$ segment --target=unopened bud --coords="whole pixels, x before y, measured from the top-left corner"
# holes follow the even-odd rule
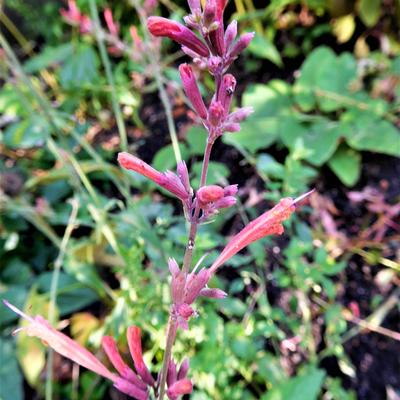
[[[228,51],[229,49],[236,37],[237,33],[237,21],[235,20],[233,20],[228,26],[224,35],[225,47]]]
[[[236,204],[236,198],[232,196],[226,196],[216,202],[214,206],[215,206],[215,210],[216,209],[228,208]]]
[[[192,307],[185,303],[183,303],[183,304],[179,306],[178,311],[179,315],[183,318],[187,320],[188,319],[194,314],[194,311]]]
[[[180,380],[186,377],[190,366],[189,359],[185,358],[185,359],[182,363],[179,369],[177,379]]]
[[[224,109],[224,115],[228,115],[230,107],[233,96],[236,86],[236,80],[234,76],[230,74],[227,74],[223,76],[223,77],[217,96],[218,101],[220,101]]]
[[[236,184],[232,184],[234,185],[229,185],[225,187],[224,188],[224,196],[235,196],[237,194],[238,190],[238,185]]]
[[[236,43],[232,48],[230,52],[230,57],[235,58],[248,47],[250,43],[254,37],[254,32],[249,32],[251,33],[246,33],[241,35],[239,39]]]
[[[208,115],[208,119],[211,124],[212,125],[216,127],[220,125],[221,122],[224,115],[224,109],[220,101],[215,101],[210,105]]]
[[[191,67],[187,64],[181,64],[179,67],[180,75],[185,93],[192,105],[197,114],[203,119],[207,119],[207,110],[198,87],[196,78]]]
[[[229,113],[228,120],[230,122],[237,123],[241,122],[246,119],[249,115],[251,115],[254,111],[253,107],[243,107],[241,108],[240,108],[230,114]]]
[[[211,298],[222,299],[226,297],[227,297],[227,293],[217,288],[205,288],[200,291],[200,295],[206,297]]]
[[[207,0],[205,5],[204,12],[204,17],[203,22],[206,27],[207,27],[214,22],[216,15],[216,4],[215,0]]]
[[[189,379],[185,378],[183,379],[175,382],[172,386],[168,388],[167,393],[168,397],[171,398],[177,398],[177,397],[185,394],[189,394],[192,392],[193,388],[192,382]]]
[[[219,186],[215,185],[208,185],[210,186],[205,186],[201,188],[197,191],[197,198],[199,202],[205,204],[219,200],[224,196],[224,189]]]
[[[241,128],[239,123],[233,123],[227,122],[229,123],[224,124],[223,129],[227,132],[233,132],[231,133],[239,132]]]
[[[178,164],[177,168],[177,172],[178,176],[182,183],[188,193],[192,191],[190,184],[189,175],[187,167],[185,161],[180,161]]]

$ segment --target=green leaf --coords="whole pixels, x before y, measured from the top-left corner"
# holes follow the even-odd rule
[[[311,53],[301,67],[300,76],[297,80],[294,86],[294,90],[295,98],[300,107],[305,111],[311,111],[318,105],[323,111],[330,112],[343,107],[343,102],[340,97],[349,93],[349,85],[357,76],[357,66],[354,58],[350,53],[345,53],[337,57],[332,50],[326,47],[319,47]]]
[[[361,155],[357,152],[351,149],[346,146],[341,146],[335,153],[332,158],[328,162],[329,166],[336,175],[345,185],[350,187],[357,183],[360,175],[361,167]]]
[[[284,144],[293,152],[295,152],[304,148],[306,151],[302,157],[314,165],[319,166],[323,164],[332,156],[336,149],[340,135],[340,131],[336,124],[331,123],[329,120],[324,119],[308,126],[302,124],[294,118],[288,118],[281,122],[280,131],[280,136]]]
[[[4,133],[4,144],[11,148],[30,148],[43,145],[50,134],[50,128],[47,121],[39,115],[37,115],[13,124],[8,126]]]
[[[21,309],[23,308],[27,294],[27,290],[24,286],[20,285],[14,285],[7,288],[3,287],[5,286],[0,286],[0,297],[8,301],[12,304]],[[0,325],[8,323],[14,321],[18,319],[17,315],[6,307],[2,305],[0,307]]]
[[[271,389],[266,395],[262,396],[261,400],[315,400],[320,392],[325,373],[324,371],[312,367],[305,371],[303,375],[288,379]]]
[[[0,400],[23,400],[23,381],[15,355],[15,348],[14,341],[10,339],[8,340],[0,338],[0,357],[1,361],[0,370]]]
[[[26,73],[34,73],[46,68],[56,65],[66,60],[72,56],[74,49],[72,43],[66,43],[59,46],[54,47],[48,46],[39,54],[33,57],[29,58],[27,62],[24,65],[24,69]]]
[[[257,169],[268,177],[273,178],[283,179],[285,169],[283,165],[276,161],[273,157],[268,154],[263,153],[258,156],[257,161]]]
[[[94,83],[98,80],[99,76],[98,70],[99,62],[97,55],[91,46],[81,45],[76,50],[76,52],[65,63],[60,72],[60,82],[64,89],[70,89],[79,88],[85,85]]]
[[[382,12],[381,5],[381,0],[360,0],[358,4],[359,15],[364,24],[368,27],[372,27],[378,22]]]
[[[388,120],[379,119],[377,116],[367,112],[361,112],[352,110],[343,115],[342,132],[349,146],[357,150],[366,150],[400,157],[400,131],[392,124]]]
[[[152,162],[152,166],[156,169],[162,172],[168,170],[175,171],[177,166],[175,155],[173,149],[172,144],[170,144],[161,148],[154,157]],[[183,144],[179,144],[180,152],[181,150],[181,155],[184,160],[187,159],[188,151],[187,147]]]
[[[255,35],[248,48],[249,51],[254,55],[260,58],[268,59],[268,60],[281,67],[283,65],[282,60],[278,51],[273,43],[263,35]]]
[[[209,164],[207,179],[208,184],[219,184],[217,183],[223,184],[228,176],[229,174],[229,170],[224,164],[216,162],[211,161]],[[200,180],[201,170],[202,166],[202,162],[198,162],[193,165],[192,170],[194,176],[191,181],[192,187],[198,187]]]

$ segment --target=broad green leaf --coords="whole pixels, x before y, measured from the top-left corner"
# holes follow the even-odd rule
[[[0,338],[0,361],[1,359],[0,368],[0,400],[24,400],[23,391],[23,381],[15,355],[15,347],[14,340]]]
[[[332,155],[335,151],[338,144],[338,140],[340,136],[340,132],[337,126],[328,120],[322,120],[308,126],[300,123],[293,118],[291,119],[288,118],[280,123],[281,132],[280,136],[284,144],[294,153],[300,147],[306,150],[304,158],[312,164],[318,166],[324,164]]]
[[[324,371],[312,367],[305,371],[304,374],[293,378],[289,378],[271,389],[266,395],[262,396],[262,400],[315,400],[320,392],[325,373]]]
[[[246,150],[253,154],[257,152],[258,150],[267,148],[277,140],[278,121],[277,118],[269,118],[271,117],[259,118],[250,116],[249,119],[241,124],[241,132],[229,133],[224,134],[222,139],[224,143],[231,145],[240,150]]]
[[[257,161],[257,169],[264,174],[269,178],[275,178],[282,179],[284,176],[284,171],[285,169],[283,165],[276,161],[273,157],[265,153],[263,153],[258,156]]]
[[[343,136],[344,135],[349,146],[357,150],[366,150],[400,157],[400,130],[397,128],[387,120],[379,119],[376,115],[366,112],[360,112],[352,110],[343,116],[343,123],[341,124]]]
[[[69,89],[80,88],[87,84],[92,84],[96,82],[99,77],[98,69],[99,63],[97,55],[91,46],[81,45],[76,50],[76,51],[64,64],[60,72],[60,82],[64,89]]]
[[[14,285],[7,287],[0,285],[0,298],[4,299],[17,307],[21,309],[24,307],[25,301],[27,294],[27,290],[25,286],[21,285]],[[19,318],[17,315],[6,307],[1,304],[0,309],[0,325],[15,321]]]
[[[268,59],[270,61],[279,66],[283,66],[282,60],[278,51],[273,43],[268,39],[265,36],[257,34],[253,39],[250,44],[248,50],[254,55],[260,58]]]
[[[156,154],[153,159],[152,163],[151,163],[154,168],[160,171],[164,171],[168,170],[175,171],[177,166],[175,155],[173,149],[172,144],[170,144],[161,148]],[[188,154],[188,150],[185,144],[180,144],[179,146],[181,153],[181,155],[184,160],[187,159]]]
[[[381,15],[383,6],[381,0],[359,0],[358,5],[359,15],[361,19],[367,27],[372,27],[378,22]]]
[[[24,65],[24,69],[26,73],[34,73],[46,68],[53,66],[65,61],[73,55],[74,48],[72,43],[66,43],[55,47],[49,46],[45,47],[43,51],[39,54],[28,59],[28,60]]]
[[[330,159],[328,162],[328,165],[337,176],[345,185],[350,187],[354,185],[358,180],[360,175],[361,167],[361,155],[357,152],[351,149],[346,146],[341,146]]]
[[[47,121],[39,115],[32,117],[10,125],[7,127],[4,133],[4,144],[11,148],[30,148],[43,145],[50,134],[50,128]]]

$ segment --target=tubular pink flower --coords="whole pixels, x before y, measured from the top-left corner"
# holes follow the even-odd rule
[[[108,29],[111,34],[115,36],[118,36],[119,32],[119,26],[114,22],[112,12],[110,8],[106,8],[104,11],[104,18],[106,22]]]
[[[135,326],[130,326],[127,331],[127,336],[128,344],[132,358],[133,359],[136,371],[145,382],[152,386],[156,383],[155,382],[148,369],[144,362],[143,358],[141,340],[141,329]]]
[[[227,26],[224,37],[225,45],[226,50],[230,50],[229,49],[235,39],[237,35],[237,22],[238,21],[234,20]]]
[[[117,375],[110,372],[93,354],[73,340],[64,334],[52,327],[49,322],[39,315],[34,317],[30,317],[14,306],[5,300],[3,300],[4,304],[13,311],[29,322],[28,327],[19,328],[16,332],[23,330],[27,333],[28,336],[34,336],[39,338],[55,351],[61,355],[105,378],[109,379],[115,383],[118,379]]]
[[[130,382],[122,378],[118,377],[114,383],[114,387],[120,391],[121,392],[138,400],[146,400],[148,399],[148,395],[147,391],[144,391],[140,389],[136,386]]]
[[[282,225],[283,221],[289,218],[291,214],[295,211],[295,201],[291,198],[284,198],[274,207],[251,222],[237,234],[233,237],[212,265],[209,270],[211,274],[215,272],[217,268],[224,263],[243,248],[267,235],[275,234],[279,235],[283,233],[284,229]]]
[[[102,346],[109,359],[114,367],[122,377],[131,382],[141,389],[146,390],[147,385],[139,379],[129,366],[124,362],[119,352],[115,341],[113,337],[107,336],[102,337]]]
[[[198,86],[196,78],[191,67],[187,64],[181,64],[179,67],[180,75],[183,85],[184,90],[186,95],[190,101],[194,109],[197,113],[202,119],[207,119],[207,111]]]
[[[81,13],[79,9],[76,4],[76,0],[68,0],[68,9],[65,9],[61,8],[60,11],[61,16],[65,19],[65,21],[72,25],[79,25],[81,20]]]
[[[181,395],[188,394],[192,393],[193,387],[192,383],[189,379],[185,378],[175,382],[172,386],[168,388],[167,393],[168,397],[171,398],[175,398]]]
[[[192,31],[181,24],[171,20],[161,17],[152,16],[148,18],[147,23],[148,28],[151,33],[155,36],[167,37],[192,50],[204,57],[207,57],[209,55],[209,51],[207,47]]]
[[[227,295],[227,293],[217,288],[203,288],[200,292],[200,296],[211,298],[222,299],[226,297]]]
[[[118,160],[121,166],[126,169],[134,171],[146,177],[170,192],[183,201],[188,200],[189,194],[180,179],[176,175],[169,171],[162,173],[156,170],[142,160],[130,154],[125,152],[118,153]]]

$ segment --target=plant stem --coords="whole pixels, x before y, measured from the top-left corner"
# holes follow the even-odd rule
[[[72,208],[68,223],[61,244],[59,252],[54,264],[54,268],[52,276],[50,292],[50,300],[48,318],[50,324],[54,325],[56,306],[57,290],[60,272],[66,251],[67,245],[73,231],[79,207],[79,203],[77,199],[73,199],[71,202]],[[45,400],[52,400],[53,391],[53,387],[52,383],[53,379],[53,351],[50,347],[48,352],[47,375],[45,393]]]
[[[111,88],[111,95],[112,105],[115,116],[118,129],[120,135],[121,145],[121,149],[126,152],[127,148],[127,135],[125,126],[120,106],[118,102],[116,91],[115,84],[110,62],[104,42],[104,38],[101,31],[100,26],[97,7],[95,0],[89,0],[89,3],[91,14],[92,19],[94,23],[94,31],[100,52],[101,59],[104,66],[107,79],[109,84]]]
[[[165,393],[165,386],[167,374],[177,330],[178,325],[176,320],[171,314],[168,323],[167,332],[166,347],[164,355],[162,369],[160,374],[159,395],[158,400],[163,400]],[[182,270],[186,276],[189,272],[192,261],[193,253],[197,231],[200,209],[199,205],[197,205],[194,212],[193,218],[191,222],[187,245],[185,251]],[[206,183],[207,175],[211,152],[215,139],[209,135],[204,154],[201,176],[199,188],[203,187]]]
[[[170,315],[167,328],[167,334],[166,347],[163,360],[163,364],[161,372],[160,379],[159,389],[160,391],[159,396],[159,400],[163,400],[165,393],[165,387],[167,376],[168,369],[172,353],[172,348],[176,337],[177,327],[178,329],[178,324],[175,318],[171,315]]]

